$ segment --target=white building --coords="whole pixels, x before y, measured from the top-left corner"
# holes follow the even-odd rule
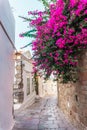
[[[57,96],[57,81],[53,81],[53,79],[49,79],[43,83],[43,91],[44,95],[50,95]]]
[[[44,78],[38,75],[37,78],[38,76],[38,95],[41,97],[49,95],[57,96],[57,81],[55,81],[51,78],[47,79],[49,80],[44,80]]]
[[[11,130],[13,126],[14,123],[13,118],[12,108],[13,106],[13,100],[12,96],[13,92],[13,87],[14,71],[14,65],[13,54],[15,47],[14,48],[15,32],[15,22],[12,14],[11,11],[8,1],[9,0],[0,0],[0,130]]]
[[[22,104],[22,108],[28,101],[30,105],[35,101],[35,94],[36,96],[35,89],[33,83],[32,70],[33,68],[32,63],[31,56],[29,51],[25,51],[27,52],[16,52],[16,58],[17,56],[16,61],[15,69],[16,69],[15,73],[15,77],[14,92],[14,97],[15,109],[17,109],[17,105],[19,108]],[[18,105],[19,103],[19,107]]]
[[[41,97],[45,96],[44,91],[44,81],[43,77],[39,76],[38,77],[38,95]]]

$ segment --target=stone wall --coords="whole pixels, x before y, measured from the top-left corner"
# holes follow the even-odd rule
[[[66,84],[59,84],[58,82],[59,97],[58,95],[59,99],[59,106],[62,110],[68,117],[72,122],[72,123],[78,127],[78,130],[87,130],[87,51],[83,52],[85,53],[81,53],[81,55],[79,59],[79,69],[80,67],[79,71],[78,76],[79,74],[79,82],[75,84],[74,83]]]
[[[79,102],[79,111],[78,111],[80,122],[82,122],[87,128],[87,50],[82,52],[80,57],[79,60],[79,69],[80,67],[79,76],[79,87],[77,89],[78,94],[79,98],[78,96],[79,100],[78,98]],[[80,86],[80,90],[79,88]]]

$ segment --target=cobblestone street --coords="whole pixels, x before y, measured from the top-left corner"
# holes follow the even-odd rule
[[[14,130],[77,130],[68,120],[57,106],[57,101],[55,97],[44,97],[46,98],[42,98],[38,100],[36,100],[36,101],[33,105],[29,107],[28,103],[27,106],[19,112],[16,112],[15,117],[15,125],[13,129]]]

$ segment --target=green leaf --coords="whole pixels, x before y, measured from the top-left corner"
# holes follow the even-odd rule
[[[20,16],[19,17],[25,20],[25,22],[28,21],[28,22],[34,20],[26,17]]]
[[[20,48],[21,49],[25,48],[31,45],[33,43],[30,43]]]
[[[49,4],[47,0],[38,0],[42,2],[45,7],[49,7]]]
[[[32,32],[36,32],[38,30],[35,29],[33,29],[27,32],[28,34]]]
[[[32,32],[36,32],[36,29],[32,29],[32,30],[26,32],[22,34],[22,36],[27,37],[31,37],[32,39],[32,37],[36,38],[36,34],[31,34]]]
[[[31,34],[28,32],[26,32],[22,34],[24,37],[36,38],[36,34]]]

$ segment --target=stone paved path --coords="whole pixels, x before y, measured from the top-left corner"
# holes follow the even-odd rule
[[[31,106],[29,108],[28,103],[26,107],[19,112],[16,113],[15,120],[16,120],[15,125],[13,129],[14,130],[77,130],[68,120],[57,106],[57,101],[55,97],[45,97],[45,98],[38,100]]]

